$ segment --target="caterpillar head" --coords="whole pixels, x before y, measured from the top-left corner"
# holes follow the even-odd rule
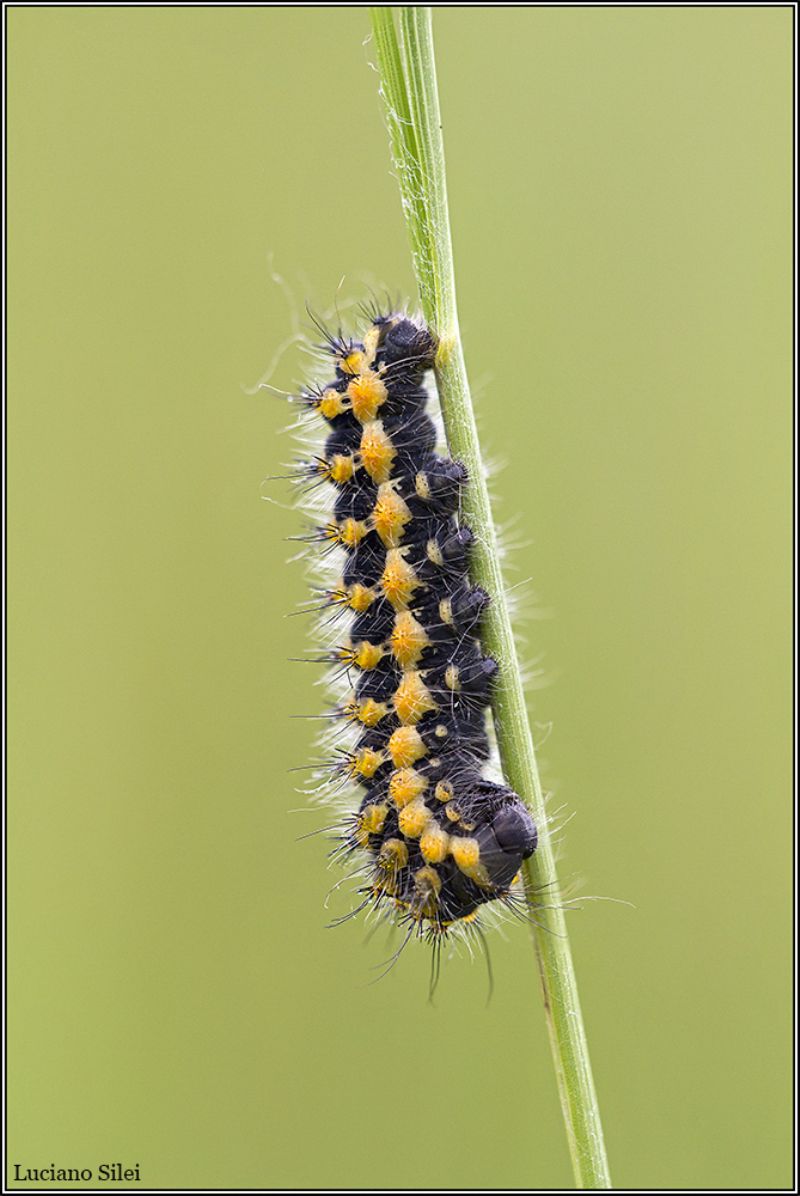
[[[383,360],[388,367],[407,366],[417,371],[423,371],[432,368],[435,348],[435,342],[431,334],[426,328],[417,325],[407,318],[400,318],[390,325],[384,336],[382,347]]]
[[[525,859],[529,858],[536,849],[538,838],[536,826],[526,806],[510,788],[476,776],[468,785],[461,781],[457,786],[457,795],[454,800],[460,815],[456,830],[464,829],[467,838],[474,841],[474,846],[462,844],[453,854],[456,861],[469,855],[470,863],[461,870],[486,892],[485,900],[489,900],[510,886]]]

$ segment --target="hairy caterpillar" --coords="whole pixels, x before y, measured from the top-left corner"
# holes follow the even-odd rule
[[[496,899],[511,904],[513,885],[523,862],[537,847],[537,828],[516,793],[482,775],[490,753],[485,718],[497,663],[481,651],[478,635],[490,596],[468,579],[473,532],[459,520],[460,497],[469,480],[462,463],[435,453],[436,427],[428,412],[424,375],[433,365],[435,342],[429,331],[402,314],[374,314],[361,342],[325,335],[333,379],[302,391],[296,399],[328,429],[322,451],[299,467],[303,483],[323,484],[329,501],[326,519],[310,535],[312,553],[338,553],[342,575],[322,596],[325,621],[334,625],[336,637],[321,659],[334,665],[350,690],[334,711],[334,773],[364,789],[358,810],[349,812],[338,830],[342,854],[360,856],[364,880],[360,909],[373,904],[394,912],[413,931],[437,936],[475,919],[481,906]]]

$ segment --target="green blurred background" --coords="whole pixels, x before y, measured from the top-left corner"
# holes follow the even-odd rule
[[[433,1007],[427,1003],[428,952],[410,949],[388,980],[369,986],[386,945],[358,924],[327,930],[325,842],[296,838],[318,824],[286,770],[311,758],[314,725],[287,716],[322,709],[310,670],[286,662],[306,649],[304,620],[283,618],[306,594],[301,567],[285,564],[301,517],[261,499],[289,500],[286,484],[263,485],[290,455],[286,407],[266,391],[248,394],[311,303],[322,310],[363,296],[370,281],[414,297],[409,257],[373,73],[366,9],[14,9],[9,12],[10,188],[10,1160],[28,1166],[139,1163],[146,1187],[555,1187],[572,1185],[532,950],[523,927],[492,939],[497,991],[487,1009],[483,961],[452,960]],[[591,903],[569,920],[613,1174],[618,1187],[781,1187],[790,1185],[790,190],[791,8],[441,9],[435,19],[463,329],[488,454],[507,463],[495,480],[499,522],[514,522],[509,583],[524,582],[523,648],[541,675],[529,695],[553,810],[565,819],[562,872],[568,887],[634,904]],[[290,389],[304,365],[296,349],[283,354],[270,381]],[[295,298],[271,280],[270,258]]]

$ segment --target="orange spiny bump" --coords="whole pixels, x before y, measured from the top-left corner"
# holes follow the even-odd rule
[[[342,345],[341,350],[337,355],[337,363],[343,374],[351,376],[356,376],[368,365],[365,354],[362,348],[352,345],[347,346]]]
[[[435,790],[435,796],[440,802],[445,803],[449,802],[454,797],[454,787],[451,781],[447,780],[442,780],[437,783]]]
[[[391,548],[399,546],[405,526],[412,520],[411,512],[403,499],[396,491],[390,481],[379,485],[377,500],[372,515],[374,527],[385,547]]]
[[[347,771],[355,778],[371,779],[385,761],[385,753],[369,748],[362,748],[348,758],[346,766]]]
[[[321,461],[321,470],[326,478],[336,484],[341,485],[353,479],[357,467],[353,455],[334,454],[330,461]]]
[[[430,811],[423,800],[416,799],[403,807],[399,812],[398,819],[398,825],[400,830],[405,837],[411,839],[419,839],[426,827],[432,816]]]
[[[450,836],[435,819],[431,819],[426,826],[420,838],[419,844],[421,854],[428,864],[440,864],[445,860],[448,854],[450,842]]]
[[[331,420],[342,414],[350,409],[350,404],[346,398],[338,392],[332,389],[327,389],[321,394],[316,406],[325,419]]]
[[[344,591],[344,604],[354,611],[362,613],[368,609],[375,599],[375,592],[369,587],[364,586],[359,583],[354,583]]]
[[[417,918],[435,918],[438,912],[439,897],[442,887],[442,880],[435,868],[426,866],[416,872],[413,879],[415,892],[413,900],[410,904],[412,915]]]
[[[364,425],[359,448],[361,462],[365,470],[376,484],[386,483],[391,475],[393,462],[398,454],[389,435],[385,430],[382,421],[374,420]]]
[[[376,726],[388,713],[388,708],[384,703],[378,702],[372,698],[368,698],[361,701],[353,700],[344,706],[343,713],[348,720],[360,723],[369,728]]]
[[[366,369],[355,377],[348,385],[346,392],[350,401],[353,413],[361,423],[366,423],[375,419],[379,409],[385,402],[387,398],[387,392],[386,387],[378,374],[371,370]]]
[[[427,779],[412,768],[401,768],[392,773],[389,783],[389,796],[397,808],[401,809],[422,795],[428,787]]]
[[[411,670],[404,673],[401,681],[393,697],[393,702],[399,721],[404,725],[415,725],[427,712],[436,709],[436,705],[418,670]]]
[[[380,580],[380,584],[385,596],[391,605],[397,610],[401,610],[407,607],[415,591],[421,583],[414,569],[405,559],[404,551],[400,549],[392,549],[387,552],[386,559],[386,564]]]
[[[361,813],[361,818],[362,826],[371,834],[378,834],[382,829],[386,819],[388,808],[384,802],[379,804],[370,804],[364,807]]]
[[[363,671],[369,671],[375,669],[383,658],[385,653],[382,646],[373,644],[367,641],[363,641],[357,647],[353,649],[353,662],[355,666]]]
[[[374,324],[366,333],[363,338],[363,346],[364,360],[369,367],[372,367],[378,350],[381,337],[381,328]]]
[[[418,730],[413,726],[400,726],[391,734],[388,744],[388,751],[396,768],[408,768],[427,755],[427,748]]]
[[[450,836],[450,851],[459,870],[482,887],[487,887],[491,884],[486,867],[482,864],[480,856],[480,848],[477,839],[469,837]]]
[[[336,544],[349,548],[357,546],[369,532],[365,522],[349,518],[345,518],[339,522],[333,521],[325,526],[324,531],[325,538]]]
[[[383,843],[379,852],[377,861],[380,868],[395,873],[407,865],[409,856],[407,847],[403,839],[389,838]]]
[[[395,617],[393,629],[391,633],[389,642],[391,651],[398,664],[404,669],[418,664],[426,648],[430,642],[424,628],[408,610],[399,612]]]

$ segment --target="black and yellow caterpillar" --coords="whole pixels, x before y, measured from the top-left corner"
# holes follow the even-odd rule
[[[333,713],[356,728],[357,741],[342,752],[336,768],[364,788],[363,800],[340,829],[344,853],[360,853],[365,863],[364,905],[374,903],[399,912],[400,919],[436,934],[474,919],[484,902],[507,900],[522,863],[537,847],[537,830],[527,808],[514,792],[482,775],[490,751],[485,719],[497,663],[481,651],[478,629],[490,596],[468,579],[473,532],[459,520],[460,498],[469,478],[462,463],[436,454],[437,429],[428,412],[424,375],[433,365],[435,342],[428,330],[405,316],[377,314],[360,342],[330,336],[323,347],[333,360],[333,380],[299,394],[300,403],[326,421],[329,430],[321,454],[300,466],[303,477],[330,483],[334,493],[331,515],[312,538],[343,553],[341,580],[324,592],[324,605],[349,614],[347,633],[324,658],[337,663],[353,684],[352,691]]]

